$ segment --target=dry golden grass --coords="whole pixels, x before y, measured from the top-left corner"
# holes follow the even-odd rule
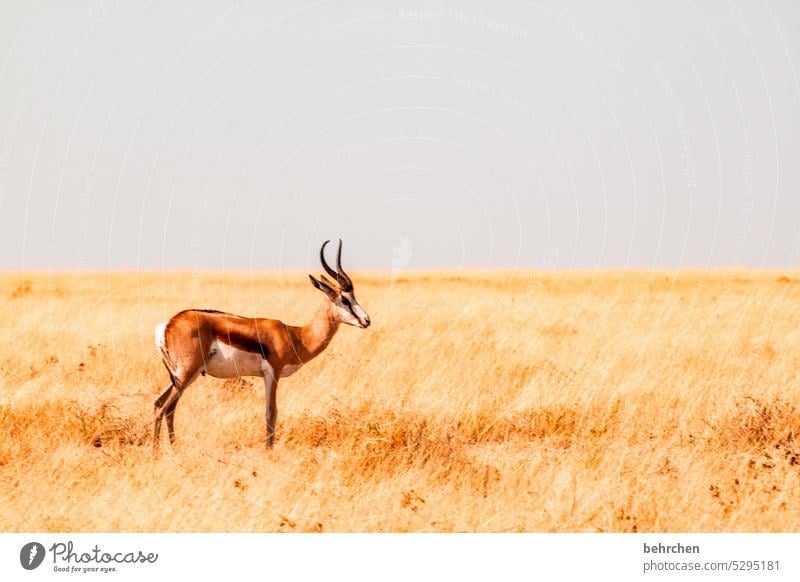
[[[152,340],[154,325],[184,307],[213,307],[243,314],[276,317],[292,323],[305,322],[321,299],[302,274],[68,274],[0,275],[3,329],[0,362],[0,530],[11,531],[794,531],[800,530],[800,281],[796,273],[681,272],[646,273],[416,273],[394,280],[385,273],[354,273],[359,298],[375,324],[366,331],[343,326],[327,352],[279,386],[278,443],[273,451],[264,450],[263,385],[255,378],[240,382],[202,378],[189,389],[177,411],[178,446],[154,458],[151,452],[152,403],[168,381]]]

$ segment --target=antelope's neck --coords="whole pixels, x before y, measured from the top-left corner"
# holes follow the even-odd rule
[[[325,301],[317,311],[310,323],[300,328],[298,335],[298,339],[307,355],[307,359],[311,359],[315,357],[325,349],[328,345],[338,329],[339,323],[333,316],[331,305],[329,302]]]

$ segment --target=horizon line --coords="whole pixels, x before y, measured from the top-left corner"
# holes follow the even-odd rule
[[[634,272],[638,273],[659,272],[767,272],[800,271],[800,265],[783,267],[771,266],[755,267],[747,265],[718,265],[709,267],[697,266],[681,266],[677,267],[665,266],[644,267],[640,266],[564,267],[546,267],[540,266],[526,267],[429,267],[406,269],[346,268],[347,272],[366,274],[388,274],[395,273],[400,276],[405,274],[456,273],[460,272],[469,273],[489,272],[494,273],[506,272],[510,273],[529,272],[554,273],[601,272]],[[297,267],[256,269],[250,268],[216,269],[200,269],[192,267],[140,268],[130,267],[114,267],[102,269],[74,267],[59,268],[38,267],[17,269],[0,267],[0,275],[27,274],[43,275],[52,274],[84,274],[88,275],[107,274],[127,274],[136,273],[149,274],[172,273],[237,274],[264,273],[277,274],[279,273],[312,274],[319,269],[309,269]]]

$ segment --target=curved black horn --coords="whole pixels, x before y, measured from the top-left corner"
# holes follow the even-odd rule
[[[345,284],[340,283],[344,291],[352,291],[353,287],[352,282],[349,277],[344,271],[341,264],[342,242],[339,238],[339,243],[337,255],[337,269],[340,276],[344,283]]]
[[[336,272],[328,265],[325,259],[324,251],[326,246],[331,240],[326,240],[322,245],[320,252],[320,260],[323,267],[326,272],[332,277],[338,281],[338,276]]]
[[[325,259],[324,251],[326,246],[330,241],[326,240],[323,244],[320,250],[320,259],[322,266],[329,276],[330,275],[336,281],[343,291],[347,291],[352,290],[352,284],[346,274],[341,270],[338,272],[329,266]],[[337,265],[340,266],[341,244],[340,240],[339,253],[337,256]]]

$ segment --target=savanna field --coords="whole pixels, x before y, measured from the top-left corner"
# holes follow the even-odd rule
[[[366,331],[343,325],[325,353],[279,385],[276,448],[264,449],[264,389],[258,377],[238,381],[201,378],[188,389],[175,414],[178,444],[172,449],[165,438],[159,457],[151,453],[153,402],[169,382],[153,340],[153,326],[185,307],[205,307],[305,324],[322,299],[303,272],[222,274],[208,273],[1,274],[0,378],[0,531],[252,532],[300,531],[639,532],[800,531],[800,273],[733,271],[648,272],[351,273],[359,300],[374,322]]]

